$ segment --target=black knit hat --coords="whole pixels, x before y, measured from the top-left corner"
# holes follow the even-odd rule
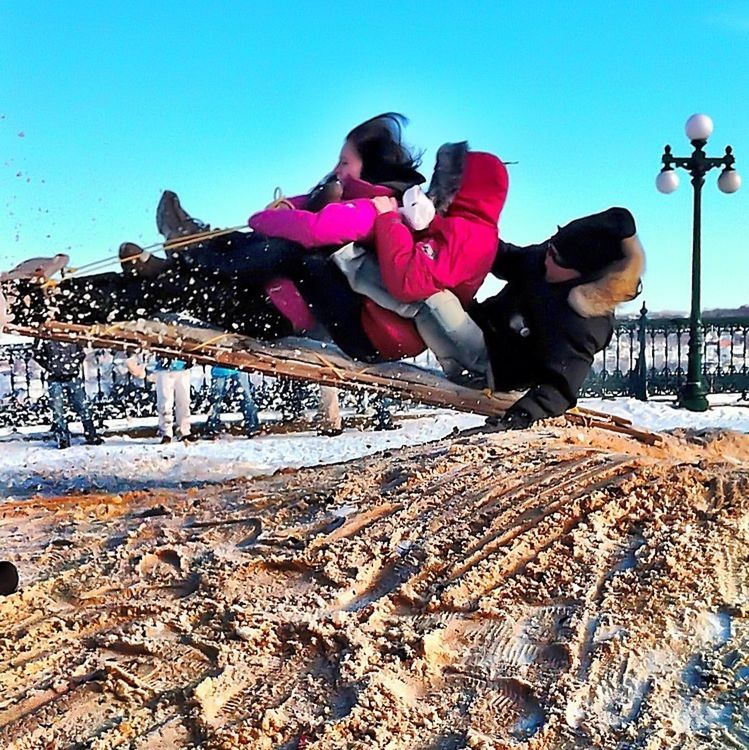
[[[577,270],[584,276],[594,275],[612,263],[622,258],[623,254],[621,243],[622,239],[633,236],[636,232],[635,223],[631,213],[625,208],[614,207],[603,212],[578,219],[561,228],[551,239],[563,266]]]

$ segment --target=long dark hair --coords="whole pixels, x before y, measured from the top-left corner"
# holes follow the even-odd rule
[[[376,116],[358,125],[349,132],[346,139],[356,150],[363,162],[361,178],[369,183],[380,184],[397,181],[419,184],[425,180],[417,170],[421,162],[421,152],[413,152],[402,140],[402,131],[409,121],[404,115],[394,112],[388,112]]]

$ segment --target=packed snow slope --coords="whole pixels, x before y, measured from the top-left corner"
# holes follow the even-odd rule
[[[347,412],[345,432],[334,438],[319,436],[303,419],[292,425],[278,425],[278,414],[261,411],[264,432],[249,441],[241,435],[227,436],[217,442],[205,441],[189,444],[159,445],[155,419],[108,420],[103,445],[93,447],[83,444],[81,424],[73,423],[74,447],[63,451],[57,450],[51,438],[35,427],[16,433],[7,428],[0,429],[0,487],[6,490],[0,497],[0,506],[5,497],[21,498],[34,493],[58,493],[76,491],[111,491],[172,487],[183,488],[232,479],[269,475],[278,470],[330,464],[405,446],[417,445],[484,423],[484,417],[441,409],[420,408],[396,415],[399,430],[376,432]],[[582,406],[628,418],[638,427],[657,431],[687,428],[694,430],[720,428],[749,433],[749,403],[734,396],[711,396],[712,406],[707,412],[695,413],[676,408],[668,401],[641,402],[634,399],[583,399]],[[195,423],[203,421],[205,417],[195,417]]]
[[[630,748],[738,748],[749,744],[749,436],[733,432],[669,435],[656,447],[599,430],[543,425],[521,433],[448,437],[434,443],[393,449],[345,463],[192,487],[8,499],[0,507],[2,554],[18,563],[23,588],[0,601],[0,747],[16,750],[72,748],[322,750],[404,750]]]

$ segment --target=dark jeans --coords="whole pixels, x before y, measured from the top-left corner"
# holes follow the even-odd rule
[[[258,409],[254,399],[255,389],[247,374],[237,371],[226,377],[212,377],[210,395],[211,409],[206,424],[206,431],[211,432],[218,432],[220,427],[222,408],[225,392],[231,381],[237,382],[241,396],[245,431],[249,435],[255,434],[259,427]]]
[[[38,285],[20,281],[17,286],[19,301],[12,307],[19,324],[37,324],[52,317],[57,320],[86,325],[143,318],[160,318],[166,313],[187,313],[208,324],[269,341],[293,333],[292,325],[273,305],[261,287],[237,278],[233,279],[196,267],[189,270],[176,265],[153,279],[147,279],[115,273],[107,273],[63,279],[51,295],[45,295]],[[24,297],[31,301],[28,307],[23,301]]]
[[[92,416],[89,402],[82,383],[77,379],[63,381],[55,380],[48,380],[48,393],[52,415],[52,431],[57,441],[70,441],[70,434],[65,412],[65,397],[66,393],[72,406],[80,417],[84,428],[84,433],[87,439],[96,438],[96,431]]]
[[[363,298],[351,289],[347,279],[325,252],[319,251],[307,251],[300,264],[295,280],[303,297],[309,304],[316,318],[326,327],[335,343],[347,354],[354,359],[366,362],[379,361],[379,354],[367,337],[361,323],[362,304]]]
[[[262,285],[274,278],[285,277],[295,282],[317,318],[328,330],[335,343],[352,358],[364,361],[378,361],[379,354],[366,337],[361,323],[362,297],[351,289],[346,278],[323,251],[311,251],[289,241],[235,232],[200,243],[174,254],[175,262],[153,280],[117,273],[108,273],[63,279],[50,297],[44,295],[38,285],[18,282],[18,297],[31,299],[30,308],[17,303],[13,309],[19,323],[35,324],[52,317],[58,320],[86,325],[139,318],[158,318],[164,314],[185,312],[208,324],[265,340],[274,340],[293,333],[292,326],[267,297]]]
[[[297,276],[300,263],[308,251],[301,245],[284,239],[267,237],[257,233],[247,234],[239,232],[231,232],[188,247],[174,256],[178,265],[187,270],[198,270],[233,279],[242,279],[260,287],[268,281],[279,276],[293,278]]]
[[[352,358],[367,361],[375,361],[379,355],[367,338],[361,325],[362,298],[352,290],[346,278],[331,260],[329,250],[309,250],[296,243],[255,233],[250,235],[235,232],[189,247],[176,257],[183,268],[194,270],[200,268],[227,278],[239,278],[259,285],[279,276],[293,280],[318,320],[326,327],[335,343]]]

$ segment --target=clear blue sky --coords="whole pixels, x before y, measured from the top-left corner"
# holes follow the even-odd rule
[[[616,204],[632,209],[649,258],[644,298],[652,310],[689,309],[692,191],[685,172],[678,192],[664,197],[653,186],[664,144],[671,143],[677,156],[692,152],[682,126],[693,112],[710,113],[716,125],[707,153],[718,157],[730,142],[747,184],[734,196],[716,190],[717,170],[708,175],[703,204],[703,307],[749,304],[749,4],[745,2],[550,2],[392,3],[308,2],[246,3],[146,2],[116,3],[0,1],[0,162],[0,268],[30,256],[68,252],[76,265],[113,254],[121,241],[156,242],[155,208],[162,189],[176,190],[191,213],[218,226],[236,226],[269,201],[276,184],[289,194],[305,191],[333,166],[344,135],[355,124],[384,110],[399,110],[411,118],[406,140],[424,149],[424,172],[429,177],[438,145],[460,139],[512,162],[510,194],[499,225],[502,237],[518,244],[540,241],[569,220]]]

